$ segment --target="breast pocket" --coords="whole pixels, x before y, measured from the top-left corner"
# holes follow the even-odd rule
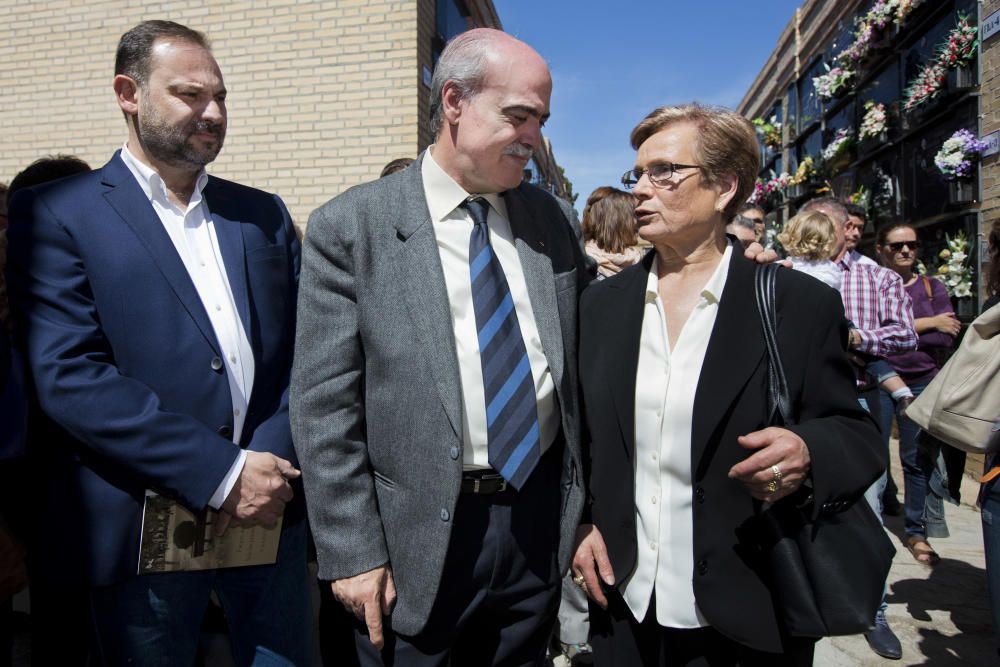
[[[248,250],[247,257],[248,264],[265,261],[283,260],[287,260],[288,251],[286,246],[282,245],[268,245]]]

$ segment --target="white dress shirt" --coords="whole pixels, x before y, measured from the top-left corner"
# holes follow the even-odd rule
[[[255,367],[252,349],[237,310],[220,249],[213,221],[201,194],[209,178],[204,170],[199,174],[194,191],[186,209],[182,210],[170,201],[163,180],[153,169],[136,159],[125,145],[120,157],[138,182],[168,234],[191,279],[208,316],[220,347],[229,385],[233,411],[233,443],[239,443],[254,378]],[[218,510],[237,480],[245,462],[246,452],[241,449],[237,458],[209,501],[210,506]]]
[[[637,620],[644,620],[654,590],[656,603],[656,619],[660,626],[675,628],[695,628],[709,625],[696,605],[692,577],[694,572],[691,458],[692,422],[696,389],[727,276],[732,249],[731,245],[726,249],[719,265],[702,290],[699,300],[683,327],[672,351],[669,347],[665,313],[658,289],[658,259],[654,258],[647,280],[635,388],[635,498],[637,534],[637,566],[624,587],[624,599]]]
[[[460,205],[471,196],[436,163],[431,154],[433,146],[425,152],[421,168],[424,192],[433,226],[449,299],[463,399],[463,466],[465,470],[489,468],[485,395],[474,307],[472,299],[469,260],[469,243],[474,224],[469,212]],[[504,271],[527,352],[536,394],[542,453],[551,445],[559,430],[559,420],[554,393],[554,385],[541,342],[503,198],[496,194],[481,195],[490,205],[487,221],[492,248]]]

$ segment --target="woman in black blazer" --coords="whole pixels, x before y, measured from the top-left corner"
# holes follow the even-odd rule
[[[758,501],[776,502],[808,482],[812,487],[815,513],[836,511],[860,497],[887,464],[877,427],[858,403],[853,374],[845,355],[846,328],[840,294],[808,276],[794,271],[779,271],[776,290],[778,342],[799,424],[786,428],[767,427],[766,353],[753,291],[754,265],[733,249],[723,227],[751,192],[760,159],[754,131],[745,119],[727,110],[687,105],[656,109],[632,131],[632,145],[638,152],[635,168],[622,178],[638,197],[636,216],[639,235],[655,246],[642,262],[610,279],[592,284],[582,296],[579,359],[590,451],[587,457],[588,502],[573,564],[574,581],[591,596],[592,640],[597,665],[660,665],[811,664],[813,641],[784,636],[760,564],[740,537]]]

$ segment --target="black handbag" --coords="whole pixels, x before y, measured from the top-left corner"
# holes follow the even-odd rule
[[[835,513],[823,512],[813,520],[811,488],[804,484],[797,492],[770,505],[760,503],[752,524],[764,575],[769,582],[780,622],[787,635],[814,638],[862,633],[873,626],[895,550],[879,520],[862,497]],[[778,426],[795,424],[795,419],[776,339],[775,277],[780,268],[774,265],[759,265],[755,275],[755,293],[768,355],[768,403],[770,424]]]

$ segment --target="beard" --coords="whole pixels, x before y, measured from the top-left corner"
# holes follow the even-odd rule
[[[192,121],[181,126],[171,125],[167,122],[153,109],[146,107],[140,111],[137,120],[138,134],[146,152],[153,158],[170,166],[200,169],[215,159],[222,148],[225,135],[225,125],[221,123],[213,123],[203,120]],[[203,147],[198,140],[192,139],[193,135],[204,131],[215,136],[216,142]]]

